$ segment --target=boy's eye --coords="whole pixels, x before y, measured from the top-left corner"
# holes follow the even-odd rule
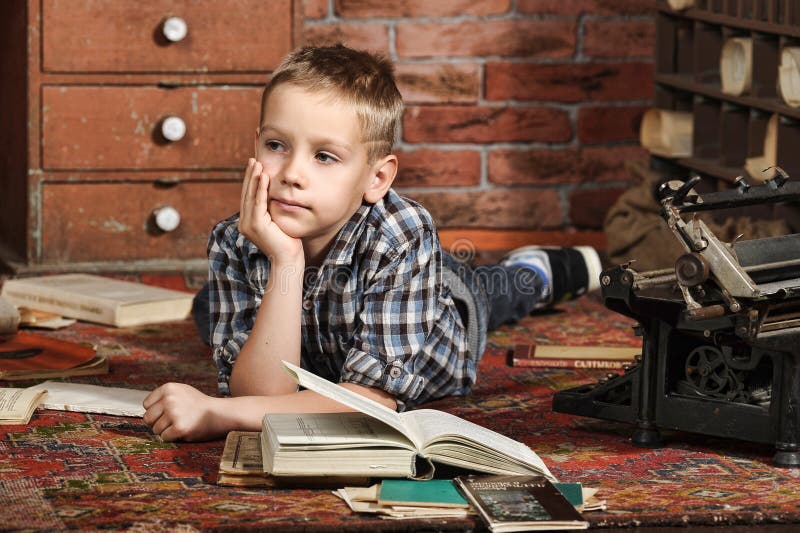
[[[283,144],[277,141],[271,140],[265,143],[265,145],[269,150],[274,151],[281,151],[283,148]]]
[[[319,161],[322,163],[334,163],[339,161],[339,159],[332,155],[328,153],[324,152],[318,152],[315,157]]]

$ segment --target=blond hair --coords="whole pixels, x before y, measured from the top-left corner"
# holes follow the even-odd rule
[[[368,161],[373,162],[379,158],[390,153],[395,143],[397,128],[403,112],[402,98],[395,82],[392,63],[384,57],[352,49],[339,44],[331,46],[309,46],[300,48],[287,55],[274,72],[262,95],[261,122],[268,97],[274,88],[282,84],[292,84],[310,91],[331,91],[335,97],[354,107],[361,127],[362,141],[368,144]]]

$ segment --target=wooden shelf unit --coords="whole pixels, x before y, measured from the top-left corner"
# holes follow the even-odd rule
[[[693,145],[691,157],[676,159],[654,158],[654,166],[668,170],[683,177],[692,171],[714,179],[705,181],[702,187],[714,189],[728,188],[737,176],[747,175],[744,167],[746,158],[762,154],[768,119],[774,114],[778,114],[777,163],[793,178],[800,179],[800,109],[786,105],[779,94],[778,77],[781,50],[785,46],[800,46],[800,0],[696,0],[693,7],[679,11],[671,9],[666,0],[660,0],[656,17],[656,53],[654,106],[662,109],[691,112],[693,117]],[[749,93],[738,96],[724,93],[721,88],[720,57],[725,40],[734,37],[751,37],[753,42],[752,63],[752,84]]]

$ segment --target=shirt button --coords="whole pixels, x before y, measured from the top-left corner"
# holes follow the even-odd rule
[[[305,300],[302,305],[303,309],[307,311],[311,310],[313,307],[313,302],[310,300]]]
[[[401,369],[395,366],[390,369],[389,374],[391,377],[396,379],[400,377],[402,373]]]

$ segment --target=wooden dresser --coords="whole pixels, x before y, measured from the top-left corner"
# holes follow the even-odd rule
[[[241,176],[248,157],[252,155],[263,84],[282,56],[297,44],[302,17],[295,1],[283,0],[3,0],[0,9],[0,260],[15,271],[53,270],[178,265],[205,258],[207,237],[214,223],[238,211]]]

